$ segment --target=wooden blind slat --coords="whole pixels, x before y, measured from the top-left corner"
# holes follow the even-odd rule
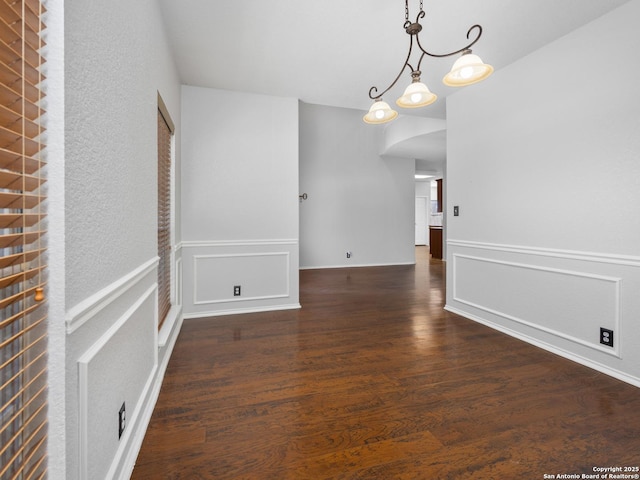
[[[0,228],[19,228],[30,227],[38,223],[42,219],[44,218],[44,215],[38,214],[0,214]]]
[[[21,21],[21,17],[20,13],[15,11],[5,0],[0,2],[0,16],[9,26],[16,23]]]
[[[25,413],[26,407],[30,407],[33,402],[38,400],[38,397],[46,393],[46,385],[39,387],[38,392],[35,392],[24,406],[19,411],[15,413],[14,418],[10,420],[15,420],[15,417]],[[35,411],[31,416],[30,414],[31,420],[38,422],[36,427],[32,429],[27,428],[29,427],[28,422],[23,424],[22,429],[27,430],[37,431],[42,421],[38,421],[37,418],[38,411]],[[9,445],[8,441],[2,450],[0,450],[0,454],[5,452]],[[39,375],[45,372],[43,368],[37,375]],[[36,407],[39,411],[43,406],[43,405]],[[17,435],[21,433],[19,430],[16,434]],[[8,425],[12,422],[7,422]]]
[[[17,92],[11,89],[4,83],[0,83],[0,103],[5,107],[17,112],[18,113],[22,113],[21,109],[23,104],[21,95]]]
[[[42,24],[39,18],[40,8],[39,2],[34,4],[34,3],[28,1],[24,1],[25,5],[24,14],[24,20],[26,24],[30,30],[37,34],[42,28]],[[39,43],[39,39],[36,43],[36,47]]]
[[[13,111],[20,115],[22,115],[31,120],[35,120],[46,112],[37,105],[38,100],[37,96],[28,102],[23,101],[22,94],[18,91],[14,90],[7,85],[0,83],[0,102],[4,107]],[[0,63],[0,75],[4,66]]]
[[[13,285],[20,282],[25,282],[29,280],[39,274],[44,267],[40,266],[40,267],[30,269],[23,272],[11,274],[4,276],[0,280],[0,288],[5,288],[8,286]]]
[[[18,73],[5,64],[0,62],[0,78],[5,86],[7,88],[15,92],[30,103],[35,104],[39,101],[39,90],[36,84],[31,84]]]
[[[160,327],[171,307],[170,299],[171,287],[171,209],[171,147],[172,123],[163,111],[167,108],[159,97],[158,124],[158,247],[158,254],[160,259],[158,269],[158,295],[159,325]]]
[[[22,96],[20,93],[13,90],[6,85],[0,83],[0,103],[6,108],[19,115],[23,115],[30,120],[35,120],[46,112],[37,104],[37,97],[32,103],[31,101],[27,102],[23,101]]]
[[[22,115],[3,106],[0,109],[0,125],[7,130],[16,133],[25,135],[29,138],[35,138],[41,133],[45,131],[38,123],[22,116]]]
[[[0,192],[0,208],[17,209],[22,209],[24,208],[31,209],[40,204],[42,200],[46,198],[46,197],[39,195]]]
[[[35,463],[26,463],[26,459],[21,462],[28,466],[28,472],[26,468],[23,473],[31,475],[31,473],[35,467],[35,464],[41,465],[46,456],[44,449],[46,438],[46,430],[47,422],[45,418],[35,426],[37,427],[27,438],[29,442],[25,441],[24,445],[17,451],[15,453],[4,468],[0,472],[0,478],[4,478],[3,475],[7,472],[14,462],[21,458],[25,457],[26,446],[30,446],[34,438],[38,438],[38,443],[31,450],[36,452],[27,456],[31,459],[35,453],[38,455]],[[23,478],[23,476],[12,477],[12,480],[18,480]],[[26,428],[21,428],[19,432],[22,435],[26,430]],[[41,438],[37,437],[37,435],[45,435]],[[35,415],[31,415],[30,418],[35,418]],[[40,413],[40,410],[35,413]]]
[[[43,64],[46,60],[39,54],[39,48],[26,47],[23,51],[22,38],[22,31],[14,29],[15,25],[8,25],[2,20],[0,20],[0,44],[4,44],[9,51],[13,52],[13,54],[8,54],[13,60],[6,62],[8,66],[16,62],[20,62],[24,59],[26,63],[32,67],[37,68]]]
[[[32,11],[36,13],[40,12],[39,17],[47,11],[46,6],[40,1],[42,0],[25,0],[25,2],[28,8]],[[45,30],[46,26],[42,21],[40,25],[40,30]]]
[[[45,26],[38,18],[40,15],[41,6],[30,5],[30,2],[26,2],[16,1],[9,4],[5,2],[0,7],[0,9],[4,14],[6,9],[6,14],[9,21],[7,23],[11,25],[16,30],[25,32],[24,39],[25,44],[35,49],[39,48],[43,43],[38,32]],[[16,23],[19,23],[19,30],[16,26]],[[23,4],[26,8],[23,9]],[[5,18],[3,13],[2,17]]]
[[[34,174],[47,163],[37,158],[29,157],[2,149],[0,149],[0,169],[9,170],[13,172],[20,173]]]
[[[28,464],[31,465],[25,475],[25,480],[36,480],[44,478],[47,472],[46,463],[46,450],[45,452],[47,438],[46,435],[46,429],[47,421],[42,422],[42,429],[36,433],[38,433],[38,442],[32,447],[30,452],[27,457]]]
[[[0,432],[2,436],[0,478],[23,479],[44,478],[46,474],[47,416],[46,374],[47,356],[47,312],[46,301],[35,300],[34,292],[46,288],[46,266],[44,260],[46,254],[45,231],[39,227],[46,216],[44,191],[38,191],[45,181],[42,120],[45,112],[42,108],[44,94],[39,88],[45,84],[42,67],[46,60],[41,53],[45,44],[41,37],[43,7],[40,0],[0,0],[0,312],[0,327],[2,334],[0,340],[1,376],[0,399]]]
[[[21,47],[21,38],[20,33],[15,31],[12,26],[13,25],[8,24],[6,20],[3,17],[0,21],[0,40],[9,47],[15,51],[19,51]]]
[[[5,327],[10,324],[22,321],[30,314],[31,314],[38,310],[41,304],[33,304],[28,307],[24,308],[24,310],[15,315],[12,316],[0,322],[0,327],[4,328]],[[1,348],[9,344],[11,342],[4,342],[4,340],[0,345],[0,349]]]
[[[39,72],[37,68],[26,62],[19,62],[20,58],[17,58],[5,50],[3,54],[0,58],[2,65],[4,65],[4,70],[13,74],[10,78],[21,78],[27,81],[32,86],[37,86],[45,77]],[[39,65],[39,55],[34,51],[30,52],[24,52],[36,61],[37,65]]]
[[[14,385],[13,384],[23,376],[27,372],[31,373],[29,382],[23,384],[9,400],[9,404],[32,387],[43,383],[45,370],[42,366],[42,360],[46,360],[46,351],[42,350],[23,368],[11,379],[8,380],[0,389],[0,391],[13,389]],[[19,411],[13,413],[13,418],[9,418],[8,423],[20,417],[23,412]],[[46,383],[44,386],[39,388],[39,391],[46,387]],[[3,434],[2,430],[0,430],[0,434]],[[27,403],[24,408],[29,406]],[[36,373],[33,373],[34,369]]]
[[[27,371],[31,370],[34,365],[46,355],[46,351],[42,350],[39,354],[31,359],[24,367],[17,371],[15,373],[11,378],[6,379],[5,383],[0,386],[0,392],[7,389]],[[29,382],[24,384],[21,388],[17,389],[10,401],[13,400],[20,395],[38,380],[38,375],[34,375],[30,378]],[[43,375],[44,371],[43,369],[38,369]],[[15,412],[14,416],[19,414],[19,412]],[[26,353],[26,350],[21,353]],[[0,433],[2,433],[1,428]],[[34,325],[34,327],[38,325]]]
[[[28,428],[30,427],[29,423],[37,418],[37,410],[34,414],[30,415],[27,422],[23,423],[19,430],[15,433],[12,439],[6,444],[2,450],[0,450],[0,454],[4,453],[15,439],[19,435],[28,430],[37,433],[39,429],[45,422],[41,421],[37,424],[35,428]],[[43,387],[38,393],[38,395],[34,395],[29,399],[29,403],[31,403],[31,400],[37,400],[40,395],[46,390]],[[29,444],[26,440],[24,444],[19,450],[19,455],[23,455],[25,446]],[[18,413],[23,413],[24,409],[23,407]],[[14,460],[12,458],[9,463],[10,463]],[[14,458],[18,455],[17,452]],[[8,421],[7,424],[11,424]],[[40,407],[41,409],[44,405]]]
[[[2,170],[0,170],[0,188],[20,191],[22,190],[30,192],[35,190],[47,180],[38,176],[26,175],[22,175],[18,173]]]
[[[46,342],[47,336],[46,331],[44,334],[24,345],[22,349],[15,353],[12,357],[7,359],[4,363],[0,365],[0,369],[6,368],[9,365],[31,349],[33,351],[46,351]]]
[[[15,40],[4,33],[3,32],[0,36],[4,38],[0,38],[0,63],[2,63],[10,69],[15,71],[15,70],[20,68],[21,62],[21,53],[14,50],[11,45],[5,42],[5,37],[8,41]],[[0,28],[5,26],[0,23]],[[19,44],[16,45],[19,47]]]
[[[20,247],[21,248],[28,246],[38,241],[45,233],[44,231],[32,231],[34,232],[20,233],[13,233],[2,235],[0,235],[0,248]]]
[[[44,253],[44,249],[36,249],[38,250],[33,250],[0,257],[0,269],[2,269],[24,263],[30,262],[37,258],[41,253]]]
[[[41,148],[40,142],[36,138],[45,129],[39,127],[37,123],[24,118],[26,124],[24,129],[19,122],[14,121],[7,125],[0,121],[0,146],[16,153],[23,153],[31,156],[39,152]],[[24,145],[23,149],[19,150],[15,148],[7,148],[7,146],[16,144],[18,140],[22,141]],[[11,119],[7,119],[8,124]],[[23,120],[21,116],[19,120]]]
[[[0,147],[11,152],[23,154],[29,156],[33,156],[39,152],[41,148],[41,143],[25,135],[24,132],[17,133],[0,126]]]
[[[31,296],[35,294],[35,290],[38,288],[42,288],[44,284],[36,284],[31,287],[24,290],[19,293],[0,299],[0,308],[5,308],[10,305],[17,302],[22,301],[26,298]]]
[[[40,13],[40,18],[47,10],[46,5],[41,2],[41,0],[25,0],[28,7],[29,8],[34,12],[38,13],[38,10]],[[41,31],[45,29],[46,25],[42,21],[40,28]]]

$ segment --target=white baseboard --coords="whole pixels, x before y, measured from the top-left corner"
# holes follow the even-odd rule
[[[344,264],[342,265],[333,265],[311,266],[300,266],[299,269],[302,270],[330,269],[358,268],[371,267],[397,266],[406,265],[414,265],[417,263],[415,261],[413,262],[389,263],[360,264],[352,264],[348,265]]]
[[[211,317],[215,316],[234,315],[250,313],[256,313],[289,310],[300,309],[301,305],[299,303],[295,304],[279,305],[264,307],[257,307],[233,309],[218,310],[201,312],[195,312],[187,314],[183,314],[184,319],[191,319]]]
[[[120,473],[119,480],[126,480],[130,479],[147,430],[158,399],[165,373],[172,353],[183,323],[183,316],[178,316],[172,323],[165,340],[166,349],[162,358],[159,363],[154,380],[147,392],[143,407],[141,409],[136,430],[132,434],[128,451],[124,459]]]
[[[172,305],[162,325],[158,334],[158,347],[163,348],[166,346],[168,341],[172,338],[176,325],[182,326],[182,305]],[[175,339],[173,339],[174,343]]]
[[[445,305],[444,309],[452,313],[484,325],[535,346],[590,368],[637,387],[640,387],[640,378],[634,377],[591,360],[529,336],[500,325],[494,323],[487,320],[451,306]]]

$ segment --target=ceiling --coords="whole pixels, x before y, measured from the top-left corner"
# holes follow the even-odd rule
[[[296,98],[308,103],[367,110],[372,103],[368,96],[369,89],[375,85],[381,92],[396,78],[407,55],[409,37],[404,31],[404,2],[399,0],[164,0],[159,0],[182,83],[190,85]],[[422,21],[421,44],[432,53],[443,53],[457,50],[467,45],[466,32],[475,23],[482,25],[484,34],[472,50],[498,70],[630,0],[424,0],[425,17]],[[400,111],[409,114],[442,119],[446,114],[446,96],[456,90],[440,81],[454,62],[453,58],[426,58],[422,65],[422,79],[439,98],[436,103],[426,108]],[[408,70],[384,99],[392,104],[411,81]],[[419,0],[409,0],[410,20],[414,22],[419,9]]]

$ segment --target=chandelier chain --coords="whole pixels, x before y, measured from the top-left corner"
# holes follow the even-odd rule
[[[405,25],[407,21],[408,23],[409,21],[409,13],[408,0],[405,0]],[[423,12],[423,0],[420,0],[419,9],[420,12]]]

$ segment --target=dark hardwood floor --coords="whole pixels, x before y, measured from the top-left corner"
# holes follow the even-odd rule
[[[593,467],[636,467],[640,465],[640,389],[574,363],[443,310],[445,294],[444,262],[429,259],[425,248],[417,248],[417,266],[309,270],[300,272],[301,310],[186,320],[176,345],[132,478],[141,479],[540,479],[562,474],[594,474]]]

